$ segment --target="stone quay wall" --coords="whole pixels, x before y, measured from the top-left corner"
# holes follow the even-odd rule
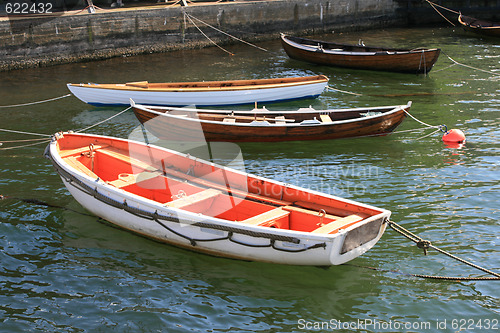
[[[215,42],[221,45],[235,42],[231,38],[205,25],[208,24],[227,33],[250,42],[278,38],[280,32],[298,34],[368,29],[392,26],[404,26],[412,19],[410,13],[419,11],[419,17],[425,6],[412,0],[256,0],[252,1],[202,2],[190,4],[186,7],[178,5],[159,5],[101,10],[89,14],[88,10],[60,12],[52,14],[20,16],[5,16],[0,19],[0,71],[108,58],[117,56],[169,51],[181,49],[206,47],[213,44],[199,32],[194,24],[200,27]],[[432,10],[429,4],[427,10]]]

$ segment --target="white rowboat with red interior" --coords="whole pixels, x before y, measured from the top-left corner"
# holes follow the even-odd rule
[[[60,133],[54,136],[45,153],[52,162],[66,187],[78,202],[89,211],[115,225],[156,240],[192,250],[223,257],[283,264],[324,266],[342,264],[359,256],[373,247],[382,236],[391,213],[387,210],[257,176],[211,163],[183,153],[135,141],[88,134]]]

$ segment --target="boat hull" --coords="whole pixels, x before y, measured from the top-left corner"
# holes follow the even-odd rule
[[[393,50],[378,48],[372,48],[372,51],[357,51],[347,52],[340,49],[345,45],[312,40],[303,38],[283,36],[282,34],[281,42],[285,51],[290,58],[317,64],[339,67],[358,69],[384,71],[420,74],[424,74],[429,72],[439,57],[440,49],[402,50]],[[316,46],[303,44],[303,43],[325,45],[325,47],[320,49]],[[328,50],[326,46],[330,49],[336,45],[339,46],[339,51]],[[358,48],[365,48],[362,45]]]
[[[149,219],[139,217],[122,209],[111,207],[83,191],[77,189],[63,178],[62,179],[67,189],[79,204],[95,215],[118,227],[157,241],[189,250],[214,256],[243,260],[292,265],[311,266],[325,266],[338,265],[348,262],[365,253],[379,241],[387,225],[376,222],[379,229],[378,235],[373,239],[352,251],[344,254],[340,254],[347,232],[332,239],[303,237],[292,234],[287,236],[299,241],[299,245],[284,241],[274,241],[274,246],[285,251],[277,250],[269,246],[272,238],[255,237],[244,234],[233,234],[232,241],[227,240],[215,242],[210,241],[204,242],[200,241],[193,245],[190,241],[167,230],[161,225]],[[228,237],[229,232],[174,222],[163,222],[168,228],[180,234],[187,235],[191,238],[208,240],[216,238],[223,238]],[[303,252],[295,252],[295,251],[318,245],[322,245]]]
[[[281,264],[329,266],[341,264],[351,260],[364,253],[374,246],[381,237],[386,227],[385,221],[389,219],[391,212],[356,203],[359,210],[379,212],[357,224],[351,224],[333,234],[321,234],[243,224],[239,222],[230,221],[172,208],[167,205],[143,198],[121,189],[114,188],[109,182],[99,178],[94,179],[74,169],[61,158],[57,141],[53,141],[49,146],[46,152],[67,189],[80,204],[94,214],[115,225],[143,236],[176,246],[199,252],[222,257]],[[236,176],[255,178],[248,174],[240,173]],[[271,185],[282,186],[279,182],[269,181]],[[290,191],[302,190],[289,185]],[[355,204],[348,200],[343,199],[346,205]],[[312,195],[321,195],[316,192],[308,191]],[[337,197],[327,196],[333,201]],[[90,142],[99,143],[91,138]]]
[[[256,84],[234,89],[229,87],[197,88],[176,88],[164,89],[140,88],[126,85],[72,84],[66,84],[72,94],[84,102],[96,106],[119,105],[128,105],[131,98],[137,103],[155,105],[184,106],[192,105],[201,106],[239,105],[244,104],[281,102],[285,101],[318,97],[324,91],[329,79],[321,75],[312,80],[280,83],[275,83],[271,80],[255,80]],[[264,81],[270,81],[269,85]]]
[[[458,20],[464,29],[465,30],[482,36],[493,37],[500,37],[500,23],[493,22],[481,20],[475,18],[462,15],[459,15]]]

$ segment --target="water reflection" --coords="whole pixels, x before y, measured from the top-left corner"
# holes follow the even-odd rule
[[[355,312],[365,301],[361,295],[371,294],[376,296],[381,291],[379,283],[371,282],[372,273],[355,267],[341,266],[334,269],[325,269],[310,267],[281,266],[224,259],[201,255],[193,255],[188,251],[153,242],[103,224],[91,223],[91,218],[82,226],[82,217],[68,211],[65,227],[64,247],[74,253],[73,259],[66,269],[90,283],[98,283],[104,287],[93,294],[73,301],[78,303],[90,313],[105,305],[109,316],[126,325],[132,325],[132,320],[127,318],[129,312],[146,314],[158,313],[157,317],[143,318],[145,324],[155,327],[163,322],[182,331],[184,327],[209,327],[216,330],[229,330],[233,327],[251,326],[253,331],[265,332],[280,327],[292,330],[300,319],[321,321],[336,318],[346,319],[345,313]],[[122,289],[120,293],[111,293],[105,286]],[[80,284],[75,292],[85,294],[85,286]],[[360,297],[353,299],[353,289]]]

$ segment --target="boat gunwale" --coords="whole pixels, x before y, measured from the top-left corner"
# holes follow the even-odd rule
[[[290,37],[311,42],[315,42],[321,45],[332,45],[347,48],[356,47],[374,49],[373,51],[347,51],[343,50],[337,51],[330,49],[322,49],[322,53],[334,55],[359,56],[379,57],[396,56],[412,55],[424,53],[433,53],[440,52],[442,49],[436,48],[401,49],[380,47],[378,46],[370,46],[350,44],[346,44],[331,42],[292,36],[282,34],[281,37],[284,42],[291,46],[307,52],[318,52],[316,48],[312,45],[309,45],[292,40]],[[393,53],[383,53],[384,51]]]
[[[213,92],[251,90],[272,89],[293,87],[305,85],[322,84],[327,84],[329,80],[328,76],[322,75],[298,77],[292,77],[269,79],[241,80],[215,81],[183,82],[161,83],[148,83],[148,87],[142,87],[124,84],[73,83],[69,83],[66,85],[78,88],[103,89],[110,90],[149,92]],[[240,84],[247,81],[250,82],[257,82],[257,84]],[[156,87],[153,85],[173,85],[166,87]],[[185,84],[187,87],[180,87]],[[233,85],[235,83],[238,85]]]
[[[177,107],[163,106],[157,106],[136,103],[131,99],[130,106],[161,114],[164,113],[149,109],[151,108],[156,109],[164,109],[167,111],[181,111],[199,113],[209,113],[232,114],[230,113],[239,114],[248,114],[255,115],[253,114],[261,115],[272,114],[276,113],[283,114],[312,113],[310,114],[323,113],[348,112],[366,111],[389,109],[393,109],[399,107],[411,107],[413,101],[409,101],[406,105],[399,104],[399,105],[378,106],[372,107],[349,108],[341,109],[320,109],[304,108],[307,110],[271,110],[265,109],[241,110],[205,109]]]
[[[464,27],[476,30],[489,30],[500,29],[500,23],[498,22],[489,21],[485,20],[481,20],[476,18],[464,15],[460,13],[458,20]],[[479,22],[477,23],[481,24],[485,23],[490,25],[487,26],[480,25],[474,26],[470,25],[474,22]],[[467,18],[465,21],[461,18]],[[467,20],[467,19],[471,19],[472,20]]]
[[[273,127],[299,127],[303,128],[310,127],[330,127],[332,126],[358,122],[366,120],[370,120],[380,118],[384,118],[395,113],[406,112],[407,108],[411,107],[411,101],[406,105],[400,105],[396,106],[391,110],[375,115],[359,117],[351,119],[337,120],[330,122],[323,123],[325,122],[314,123],[304,124],[292,122],[286,122],[282,124],[270,123],[263,125],[247,123],[235,123],[212,120],[185,117],[181,115],[170,114],[158,112],[146,108],[140,109],[144,111],[168,118],[169,117],[175,118],[181,120],[209,124],[215,124],[223,126],[236,127],[268,128]],[[314,113],[319,113],[321,112],[315,111]],[[275,113],[281,113],[280,111]]]

